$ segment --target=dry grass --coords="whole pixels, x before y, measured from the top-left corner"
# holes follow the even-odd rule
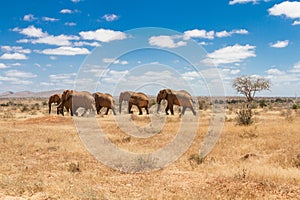
[[[253,125],[247,127],[237,126],[235,121],[230,120],[226,121],[220,140],[212,151],[201,164],[197,164],[197,155],[209,126],[210,118],[209,110],[201,111],[200,124],[194,140],[188,151],[175,162],[163,169],[157,171],[137,174],[129,174],[113,170],[97,161],[84,147],[80,140],[71,117],[65,116],[48,115],[46,106],[41,106],[34,116],[30,114],[31,110],[25,113],[13,107],[0,107],[0,114],[0,122],[0,198],[16,197],[29,199],[300,199],[300,116],[297,112],[292,113],[293,120],[288,120],[278,111],[269,111],[257,110],[256,121]],[[96,116],[102,127],[108,133],[108,137],[119,147],[135,152],[150,152],[165,145],[172,140],[179,125],[180,120],[178,115],[168,117],[166,125],[161,132],[148,139],[139,139],[126,134],[118,128],[112,115],[107,116]],[[149,117],[143,116],[133,116],[132,119],[136,125],[142,127],[149,123]]]

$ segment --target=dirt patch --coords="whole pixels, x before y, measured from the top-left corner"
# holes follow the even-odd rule
[[[65,124],[66,123],[73,123],[73,121],[71,117],[61,116],[43,116],[41,117],[37,117],[24,120],[23,122],[27,124],[27,123],[30,124],[36,124],[43,123],[41,124],[61,123]]]

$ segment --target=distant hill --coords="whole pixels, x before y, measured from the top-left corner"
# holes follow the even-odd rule
[[[0,94],[0,98],[45,98],[50,96],[56,93],[61,93],[64,91],[62,90],[50,90],[52,91],[35,92],[27,91],[23,91],[14,93],[10,91],[5,92]]]

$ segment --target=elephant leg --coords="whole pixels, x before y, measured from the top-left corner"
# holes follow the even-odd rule
[[[137,106],[139,110],[139,115],[140,115],[144,114],[142,112],[142,110],[140,106]]]
[[[71,107],[70,111],[72,117],[73,115],[73,109]]]
[[[183,116],[185,112],[187,107],[183,106],[181,113]]]
[[[148,116],[149,112],[148,107],[145,107],[145,109]]]
[[[134,113],[131,111],[132,105],[132,104],[133,103],[129,102],[128,107],[128,112],[129,114]]]
[[[192,106],[190,108],[193,113],[193,115],[196,115],[196,113]]]
[[[116,114],[114,107],[112,107],[112,111],[115,116]]]
[[[108,115],[109,109],[108,107],[105,114],[106,115]]]
[[[169,108],[170,106],[171,115],[174,115],[173,104],[170,104]]]

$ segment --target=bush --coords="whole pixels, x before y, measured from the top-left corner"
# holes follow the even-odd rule
[[[259,106],[262,108],[266,107],[267,105],[266,101],[264,100],[260,100],[259,102]]]
[[[243,109],[242,109],[238,111],[237,112],[237,124],[240,125],[251,125],[253,122],[253,118],[252,120],[253,113],[251,109],[252,108],[245,108]]]
[[[291,108],[295,110],[299,108],[297,104],[293,104],[292,106],[293,107]]]

